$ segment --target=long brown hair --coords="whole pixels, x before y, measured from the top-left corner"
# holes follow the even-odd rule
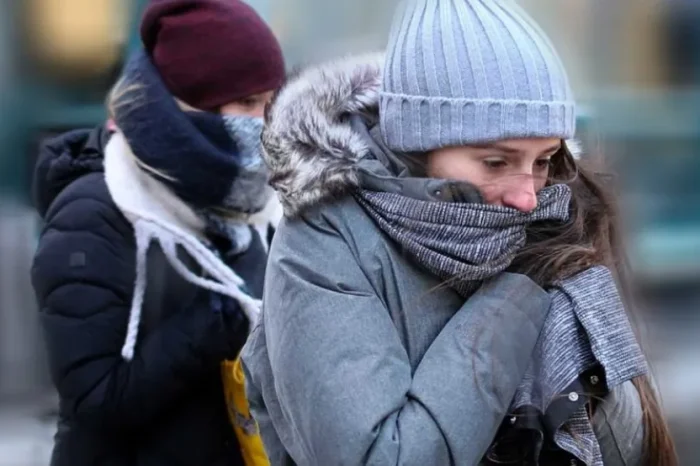
[[[627,259],[622,246],[622,234],[618,215],[612,194],[602,181],[607,178],[576,161],[564,144],[561,151],[553,157],[549,183],[563,182],[569,185],[572,191],[571,220],[565,224],[534,224],[529,228],[527,245],[521,250],[514,263],[516,270],[526,274],[541,285],[548,285],[595,265],[606,265],[616,277],[621,294],[629,313],[634,307],[634,293]],[[649,466],[675,466],[679,464],[674,443],[656,392],[649,376],[641,376],[632,380],[639,394],[643,412],[643,422],[645,434],[644,447],[644,463]]]

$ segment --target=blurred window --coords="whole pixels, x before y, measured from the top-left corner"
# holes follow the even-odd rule
[[[128,13],[130,2],[126,0],[25,0],[27,8],[26,15],[28,37],[33,57],[43,66],[58,74],[78,75],[82,78],[107,73],[121,58],[123,48],[128,38]]]

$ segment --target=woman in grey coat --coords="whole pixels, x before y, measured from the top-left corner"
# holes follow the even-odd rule
[[[351,58],[304,71],[288,81],[267,112],[263,143],[273,186],[278,190],[286,215],[271,247],[262,320],[253,331],[243,354],[250,405],[272,465],[570,465],[676,465],[673,445],[648,378],[646,362],[630,326],[616,282],[625,282],[610,202],[593,177],[582,168],[571,152],[576,108],[563,67],[546,35],[512,2],[490,0],[420,1],[406,2],[396,18],[386,55]]]

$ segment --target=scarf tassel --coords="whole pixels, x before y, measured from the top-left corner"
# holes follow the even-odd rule
[[[250,329],[254,328],[260,316],[262,302],[247,295],[241,288],[245,281],[229,268],[214,254],[197,240],[189,235],[180,233],[175,235],[165,226],[143,219],[139,219],[134,224],[137,246],[137,258],[136,281],[127,328],[127,333],[121,354],[124,359],[129,361],[133,359],[140,323],[147,279],[147,252],[152,240],[157,240],[169,262],[179,274],[189,282],[203,288],[229,297],[237,301],[251,324]],[[213,280],[207,279],[196,275],[186,266],[178,256],[177,249],[178,245],[183,247],[189,255],[196,259],[201,267],[212,276]]]

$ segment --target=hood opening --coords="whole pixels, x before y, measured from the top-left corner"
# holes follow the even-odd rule
[[[315,206],[346,195],[362,184],[363,174],[360,166],[367,163],[368,155],[381,152],[382,138],[378,129],[369,124],[362,130],[358,129],[359,120],[370,123],[376,119],[379,111],[379,95],[383,74],[384,56],[381,52],[346,58],[307,68],[295,73],[277,93],[265,116],[266,123],[262,134],[263,156],[270,173],[270,183],[277,191],[286,217],[294,217]],[[581,149],[574,139],[565,142],[576,159],[580,157]]]
[[[35,165],[32,184],[32,196],[34,205],[42,219],[53,202],[65,188],[78,179],[88,174],[103,171],[103,150],[111,134],[103,126],[95,129],[84,129],[71,131],[49,139],[41,144],[38,157]]]

